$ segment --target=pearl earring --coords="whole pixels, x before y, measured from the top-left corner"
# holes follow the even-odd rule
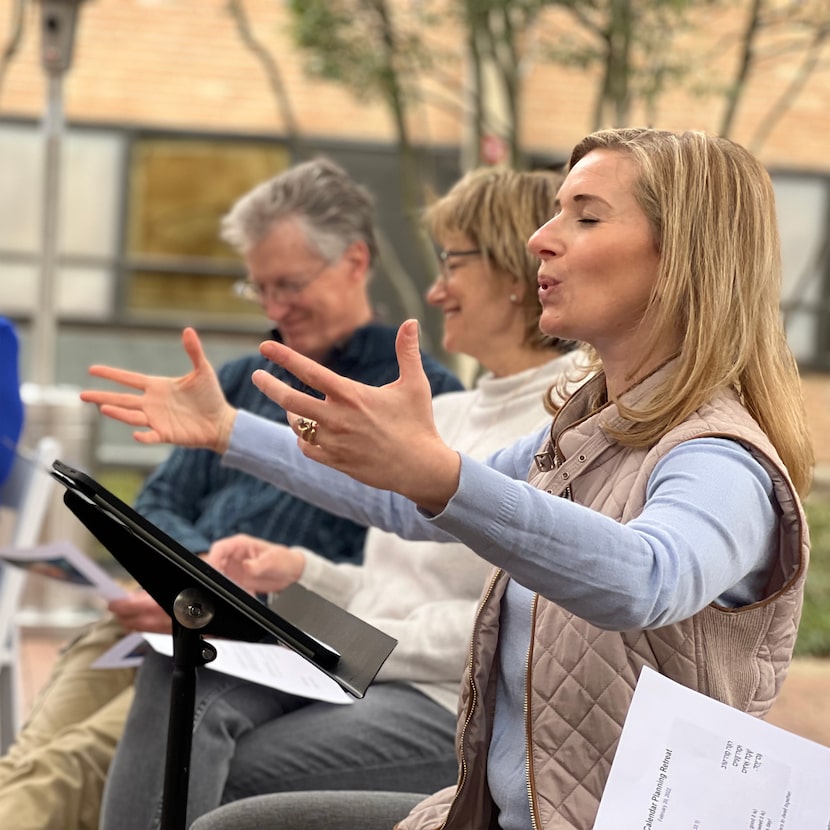
[[[510,302],[514,304],[518,302],[518,296],[514,293],[510,293],[509,298]]]

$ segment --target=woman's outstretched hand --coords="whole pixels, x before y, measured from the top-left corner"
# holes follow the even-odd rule
[[[170,443],[188,447],[203,447],[222,453],[227,447],[237,410],[226,401],[214,369],[206,358],[196,331],[186,327],[182,337],[183,346],[193,365],[193,370],[187,374],[176,378],[147,375],[102,365],[92,365],[89,370],[90,374],[139,391],[139,394],[102,390],[83,390],[80,396],[82,400],[98,405],[102,414],[137,428],[133,435],[136,441],[147,444]]]
[[[300,437],[298,443],[303,454],[374,487],[398,492],[429,512],[437,513],[442,510],[458,487],[460,463],[457,453],[445,445],[438,434],[433,419],[431,390],[421,362],[417,320],[408,320],[399,328],[396,344],[400,373],[398,380],[380,388],[364,385],[338,375],[281,344],[269,340],[260,345],[263,356],[286,369],[306,384],[324,394],[326,399],[321,400],[294,389],[260,369],[253,374],[253,381],[260,390],[291,414],[290,423]]]

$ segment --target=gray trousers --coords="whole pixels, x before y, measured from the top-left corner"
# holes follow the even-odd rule
[[[188,824],[221,804],[256,795],[303,790],[362,790],[431,793],[456,782],[458,769],[454,750],[455,715],[411,687],[401,683],[375,683],[363,698],[349,705],[330,704],[289,695],[204,668],[198,672],[189,785],[187,817]],[[153,652],[147,656],[138,673],[134,701],[105,786],[100,830],[154,830],[160,823],[172,664],[170,658]]]
[[[191,830],[322,830],[389,830],[426,796],[407,793],[381,792],[332,791],[318,792],[305,792],[276,794],[245,799],[219,808],[199,819],[191,826]]]

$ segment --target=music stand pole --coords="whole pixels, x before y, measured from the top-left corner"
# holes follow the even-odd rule
[[[192,740],[197,668],[216,658],[215,647],[202,639],[199,629],[208,625],[214,617],[214,608],[206,593],[198,588],[193,587],[182,590],[175,598],[173,610],[173,668],[161,819],[160,830],[185,830]]]

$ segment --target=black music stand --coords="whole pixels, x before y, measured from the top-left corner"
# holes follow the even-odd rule
[[[197,668],[216,658],[216,648],[203,635],[253,641],[271,640],[283,644],[303,656],[355,697],[362,697],[397,641],[301,585],[294,585],[284,591],[267,607],[172,539],[88,475],[56,460],[51,474],[67,488],[63,501],[113,556],[171,616],[173,629],[173,672],[162,807],[161,830],[185,830]]]

